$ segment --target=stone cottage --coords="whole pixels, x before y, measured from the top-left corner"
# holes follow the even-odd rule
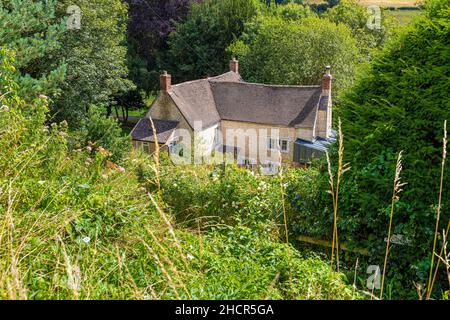
[[[170,74],[164,72],[160,77],[160,92],[144,118],[139,121],[131,133],[134,147],[141,148],[150,153],[154,152],[156,139],[161,147],[168,147],[169,150],[180,143],[179,131],[190,132],[197,141],[201,141],[201,149],[209,152],[216,151],[233,153],[233,157],[240,160],[245,165],[260,165],[265,163],[260,154],[261,145],[275,152],[284,164],[298,164],[307,163],[323,154],[328,146],[334,139],[334,132],[332,128],[332,102],[331,95],[332,77],[327,66],[321,85],[301,86],[270,85],[244,82],[239,73],[239,63],[234,58],[230,63],[230,71],[221,75],[173,85]],[[277,135],[271,135],[272,131],[276,131]],[[256,135],[257,140],[251,139]]]

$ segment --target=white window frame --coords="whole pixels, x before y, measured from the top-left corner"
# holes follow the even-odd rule
[[[262,168],[265,174],[270,175],[274,175],[278,174],[279,170],[279,168],[281,165],[281,163],[274,162],[270,161],[267,161]]]
[[[273,144],[277,144],[277,139],[269,136],[267,142],[267,146],[269,150],[273,150],[280,151],[283,153],[288,153],[289,151],[289,139],[284,138],[279,138],[278,141],[278,148],[277,146],[273,146]],[[283,146],[283,142],[286,142],[286,149],[283,149],[282,144]]]

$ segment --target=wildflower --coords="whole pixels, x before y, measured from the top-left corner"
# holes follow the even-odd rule
[[[45,184],[46,181],[41,180],[37,182],[39,183],[38,184],[42,185]]]
[[[39,94],[39,98],[42,100],[48,100],[48,97],[45,95],[41,94],[40,96]]]
[[[87,236],[85,237],[84,238],[83,236],[82,241],[87,244],[90,242],[91,238]]]
[[[125,171],[125,168],[122,167],[120,166],[119,165],[118,170],[120,173],[125,173],[126,169]]]
[[[91,146],[87,146],[86,149],[88,152],[92,152],[92,147]]]
[[[192,261],[193,259],[194,261],[195,257],[189,253],[188,252],[187,257],[188,259]]]

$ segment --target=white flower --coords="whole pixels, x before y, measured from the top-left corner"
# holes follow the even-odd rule
[[[194,256],[189,253],[188,252],[187,257],[189,260],[193,260],[196,258]]]
[[[90,242],[91,238],[87,236],[83,238],[82,237],[82,241],[87,244]]]
[[[46,181],[41,180],[37,182],[39,183],[38,184],[42,185],[45,184]]]
[[[87,146],[86,149],[89,153],[90,152],[92,151],[92,147],[91,146]]]

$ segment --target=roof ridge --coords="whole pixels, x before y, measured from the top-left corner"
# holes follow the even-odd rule
[[[228,74],[235,73],[232,71],[228,71],[228,72],[215,76],[211,77],[207,77],[205,78],[192,80],[181,82],[182,83],[173,84],[172,87],[188,84],[205,81],[211,82],[236,82],[234,81],[222,81],[214,80]],[[241,78],[239,74],[240,79],[242,80],[242,78]]]
[[[242,82],[228,81],[209,81],[211,82],[228,84],[247,85],[259,86],[263,87],[282,88],[289,88],[302,89],[300,88],[307,89],[316,89],[321,88],[321,85],[285,85],[271,84],[257,83],[241,81]]]

